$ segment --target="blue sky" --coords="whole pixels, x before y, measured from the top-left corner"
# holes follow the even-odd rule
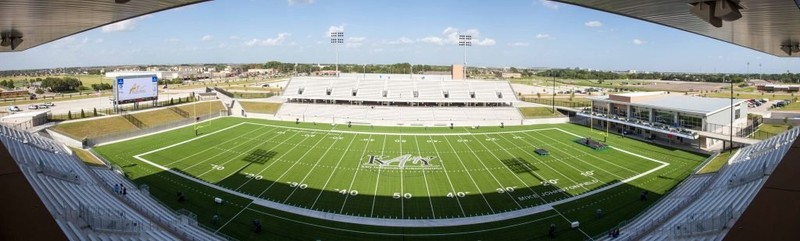
[[[454,39],[457,33],[470,33],[475,37],[474,46],[467,50],[468,66],[517,67],[577,67],[608,70],[670,71],[693,72],[747,72],[747,62],[751,63],[750,72],[758,72],[760,63],[765,73],[800,72],[800,60],[775,57],[737,46],[658,25],[588,9],[541,0],[518,0],[496,1],[474,0],[415,0],[393,1],[357,0],[223,0],[208,2],[152,14],[92,30],[21,52],[0,54],[4,60],[0,64],[1,70],[61,67],[134,64],[225,63],[250,63],[276,60],[284,62],[331,63],[335,61],[335,52],[327,34],[330,30],[344,30],[346,43],[339,47],[340,63],[386,63],[409,62],[415,64],[449,65],[463,62],[463,49],[458,47]]]

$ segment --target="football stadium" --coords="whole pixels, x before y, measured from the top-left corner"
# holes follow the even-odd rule
[[[556,100],[556,79],[530,88],[543,89],[548,96],[531,100],[517,82],[504,78],[471,78],[463,64],[448,66],[448,71],[399,73],[340,70],[337,62],[335,70],[320,71],[315,75],[299,75],[297,70],[286,76],[249,81],[250,77],[226,77],[216,83],[213,76],[190,85],[166,83],[182,71],[120,70],[103,72],[111,86],[106,95],[99,90],[88,108],[56,115],[59,99],[39,105],[35,102],[25,111],[8,109],[0,126],[1,192],[5,198],[0,223],[0,240],[754,240],[791,240],[798,220],[796,179],[800,128],[789,127],[762,137],[764,126],[790,123],[791,118],[752,118],[760,112],[758,100],[734,96],[732,79],[729,98],[665,91],[603,91],[574,102],[573,95]],[[557,1],[667,26],[777,56],[792,56],[797,49],[791,39],[800,37],[800,9],[794,0],[745,1]],[[3,51],[28,51],[51,41],[127,19],[206,1],[70,1],[44,2],[13,1],[0,9],[10,20],[1,19]],[[54,28],[62,12],[78,12],[90,17]],[[478,39],[461,35],[459,45],[465,49]],[[330,34],[331,44],[342,44],[342,32]],[[262,75],[273,70],[251,69],[243,74]],[[780,28],[773,19],[798,20]]]

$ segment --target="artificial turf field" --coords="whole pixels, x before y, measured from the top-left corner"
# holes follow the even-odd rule
[[[377,127],[264,121],[248,119],[224,118],[212,121],[195,136],[192,127],[95,148],[100,154],[123,168],[132,180],[149,186],[151,193],[175,209],[183,208],[196,213],[200,222],[210,226],[212,230],[240,239],[319,239],[323,240],[392,238],[441,239],[523,240],[545,238],[547,225],[557,223],[561,239],[581,239],[599,234],[637,214],[687,176],[706,157],[681,151],[662,148],[634,140],[611,136],[607,143],[611,148],[599,152],[574,142],[578,137],[591,136],[603,139],[586,128],[571,124],[506,127],[457,128]],[[402,228],[373,226],[368,219],[360,219],[359,224],[343,223],[302,216],[261,206],[253,198],[331,214],[388,219],[415,220],[443,220],[461,217],[473,217],[458,226]],[[189,176],[243,195],[233,195],[197,183],[174,173]],[[257,234],[249,230],[252,219],[261,219],[266,223],[264,232]],[[479,219],[494,214],[514,214],[506,220],[486,223]],[[178,203],[174,200],[177,190],[186,193],[188,202]],[[210,198],[223,197],[228,203],[220,206],[212,205]],[[582,221],[582,229],[570,230],[567,221]],[[644,202],[638,200],[639,194],[647,190],[651,199]],[[216,224],[208,222],[215,212],[224,218]],[[550,155],[540,156],[533,152],[536,147],[546,149]],[[597,208],[605,210],[602,219],[594,217]],[[603,191],[592,195],[578,196],[596,189]]]

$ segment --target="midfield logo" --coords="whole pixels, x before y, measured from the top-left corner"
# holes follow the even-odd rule
[[[389,156],[369,155],[367,157],[367,162],[361,165],[365,168],[376,168],[399,169],[437,169],[441,168],[437,165],[432,164],[433,159],[434,160],[438,158],[434,156],[414,156],[410,154],[407,154],[389,159]]]

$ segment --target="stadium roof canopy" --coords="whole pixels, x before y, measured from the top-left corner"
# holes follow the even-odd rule
[[[556,1],[612,13],[646,21],[690,32],[780,57],[795,56],[800,56],[800,7],[798,7],[799,0],[728,0],[724,2],[738,3],[743,9],[739,10],[741,14],[741,18],[731,21],[721,21],[722,27],[716,27],[694,15],[690,10],[692,3],[702,2],[718,4],[724,0],[554,0]],[[792,48],[781,47],[786,45]]]
[[[105,25],[147,14],[164,10],[206,1],[208,0],[76,0],[46,0],[42,1],[20,0],[0,1],[0,38],[4,39],[3,44],[0,44],[0,52],[21,51],[68,36]],[[16,47],[12,50],[11,38],[21,38],[22,40]]]

